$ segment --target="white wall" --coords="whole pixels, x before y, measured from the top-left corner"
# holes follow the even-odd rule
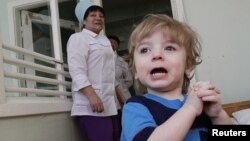
[[[245,100],[250,100],[250,30],[250,0],[183,0],[186,19],[188,24],[192,26],[201,36],[203,49],[203,62],[197,69],[197,76],[198,80],[209,80],[221,89],[223,92],[221,96],[223,103],[235,102]]]

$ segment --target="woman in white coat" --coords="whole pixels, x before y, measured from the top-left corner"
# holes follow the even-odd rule
[[[86,138],[87,141],[113,141],[114,131],[113,117],[118,114],[114,98],[115,90],[115,69],[114,54],[110,43],[107,37],[99,33],[104,28],[104,11],[102,7],[94,5],[84,8],[89,1],[80,1],[76,7],[76,15],[80,23],[83,23],[84,27],[82,31],[78,33],[72,34],[68,41],[67,48],[69,71],[72,78],[72,89],[73,103],[71,113],[72,116],[77,117],[77,121],[83,134]]]

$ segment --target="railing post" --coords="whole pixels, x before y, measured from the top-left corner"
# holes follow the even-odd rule
[[[3,46],[1,38],[1,34],[0,37],[0,104],[5,103],[5,97],[6,99],[5,94],[5,89],[4,74],[4,70],[3,66],[4,68],[3,61]]]
[[[60,54],[54,54],[56,59],[61,60],[63,60],[62,53],[61,41],[60,26],[58,21],[59,17],[58,8],[58,0],[51,0],[50,2],[51,18],[52,32],[53,38],[54,52],[58,52]],[[63,64],[56,63],[56,69],[61,70],[63,70]],[[61,84],[59,84],[59,91],[66,91],[66,87]],[[58,73],[57,78],[58,80],[63,81],[64,79],[63,75],[59,74]],[[65,96],[61,96],[62,99],[66,98]]]

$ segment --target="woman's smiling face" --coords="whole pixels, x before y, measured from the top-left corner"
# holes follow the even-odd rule
[[[87,17],[85,21],[84,19],[85,28],[94,32],[97,34],[99,34],[99,32],[103,29],[104,25],[104,17],[103,13],[102,13],[99,11],[92,11],[94,12],[90,12]]]

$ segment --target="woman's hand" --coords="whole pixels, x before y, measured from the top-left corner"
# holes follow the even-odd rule
[[[91,85],[86,87],[85,87],[80,90],[88,99],[93,112],[97,112],[100,113],[104,111],[104,108],[103,103],[99,96],[98,96],[94,90]]]
[[[95,93],[90,94],[89,96],[87,96],[89,100],[90,105],[93,111],[93,112],[97,112],[100,113],[104,111],[104,107],[102,102],[98,95]]]

